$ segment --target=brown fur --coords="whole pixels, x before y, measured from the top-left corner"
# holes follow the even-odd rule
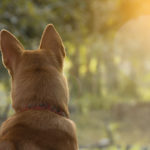
[[[12,80],[12,89],[11,93],[12,97],[12,104],[14,109],[16,113],[2,124],[0,132],[0,150],[76,150],[78,149],[74,123],[69,119],[54,113],[48,110],[31,110],[20,112],[25,106],[30,105],[48,104],[53,105],[59,108],[63,111],[69,116],[68,105],[68,98],[69,98],[67,82],[63,75],[63,61],[65,56],[65,52],[62,41],[59,35],[55,29],[53,25],[48,25],[45,29],[42,36],[39,49],[35,50],[24,50],[24,48],[21,44],[12,34],[5,30],[1,30],[0,42],[2,54],[3,61],[11,76]]]

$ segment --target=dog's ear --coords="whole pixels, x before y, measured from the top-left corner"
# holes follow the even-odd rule
[[[11,33],[6,30],[2,30],[0,33],[0,45],[2,53],[3,62],[6,67],[7,67],[11,72],[17,63],[17,61],[23,50],[24,49],[22,45]]]
[[[53,52],[53,53],[56,57],[57,60],[61,67],[62,67],[63,63],[63,60],[65,56],[65,51],[62,40],[58,33],[52,24],[48,24],[50,25],[47,25],[43,33],[40,44],[40,49],[46,49],[44,50],[49,51]]]

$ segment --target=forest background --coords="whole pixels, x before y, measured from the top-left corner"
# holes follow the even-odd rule
[[[38,45],[43,30],[48,23],[53,23],[63,39],[66,50],[67,56],[65,60],[65,74],[68,79],[70,91],[70,101],[69,106],[71,113],[71,118],[76,122],[79,145],[84,146],[105,141],[113,145],[148,145],[150,142],[150,130],[149,125],[150,121],[149,117],[150,113],[150,53],[150,1],[146,0],[64,0],[12,0],[0,0],[0,30],[4,28],[13,33],[24,45],[26,49],[36,49]],[[11,106],[10,91],[10,80],[6,70],[0,61],[0,123],[13,113]]]

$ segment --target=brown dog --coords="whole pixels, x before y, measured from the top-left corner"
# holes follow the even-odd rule
[[[43,33],[39,48],[40,49],[34,50],[25,50],[21,43],[9,32],[5,30],[2,30],[0,36],[0,42],[2,54],[3,62],[5,66],[8,70],[11,76],[12,80],[12,104],[14,109],[16,113],[6,121],[2,124],[0,132],[0,150],[76,150],[78,149],[74,123],[69,119],[68,104],[68,90],[67,83],[63,75],[63,63],[65,55],[65,52],[62,41],[59,35],[55,29],[53,25],[47,25]]]

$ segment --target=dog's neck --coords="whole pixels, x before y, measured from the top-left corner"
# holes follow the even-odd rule
[[[68,96],[65,88],[64,87],[65,85],[61,81],[60,75],[55,79],[56,78],[51,78],[49,74],[48,75],[44,72],[42,72],[42,76],[40,73],[35,76],[34,78],[29,74],[28,79],[24,78],[26,79],[19,78],[16,82],[16,80],[12,80],[12,103],[13,107],[15,110],[17,112],[21,110],[27,109],[28,110],[32,109],[33,110],[37,110],[35,106],[39,106],[45,104],[48,106],[51,105],[51,106],[55,106],[58,111],[60,111],[64,112],[69,116],[67,101],[68,103]],[[46,107],[42,107],[39,109],[44,110],[49,109]],[[59,81],[57,78],[60,78]],[[32,107],[32,108],[29,107],[33,106]],[[52,108],[51,112],[53,110]]]
[[[48,110],[56,114],[64,117],[69,118],[69,115],[65,112],[59,108],[55,106],[48,104],[42,104],[38,105],[29,105],[18,111],[21,112],[33,110],[39,111]]]

